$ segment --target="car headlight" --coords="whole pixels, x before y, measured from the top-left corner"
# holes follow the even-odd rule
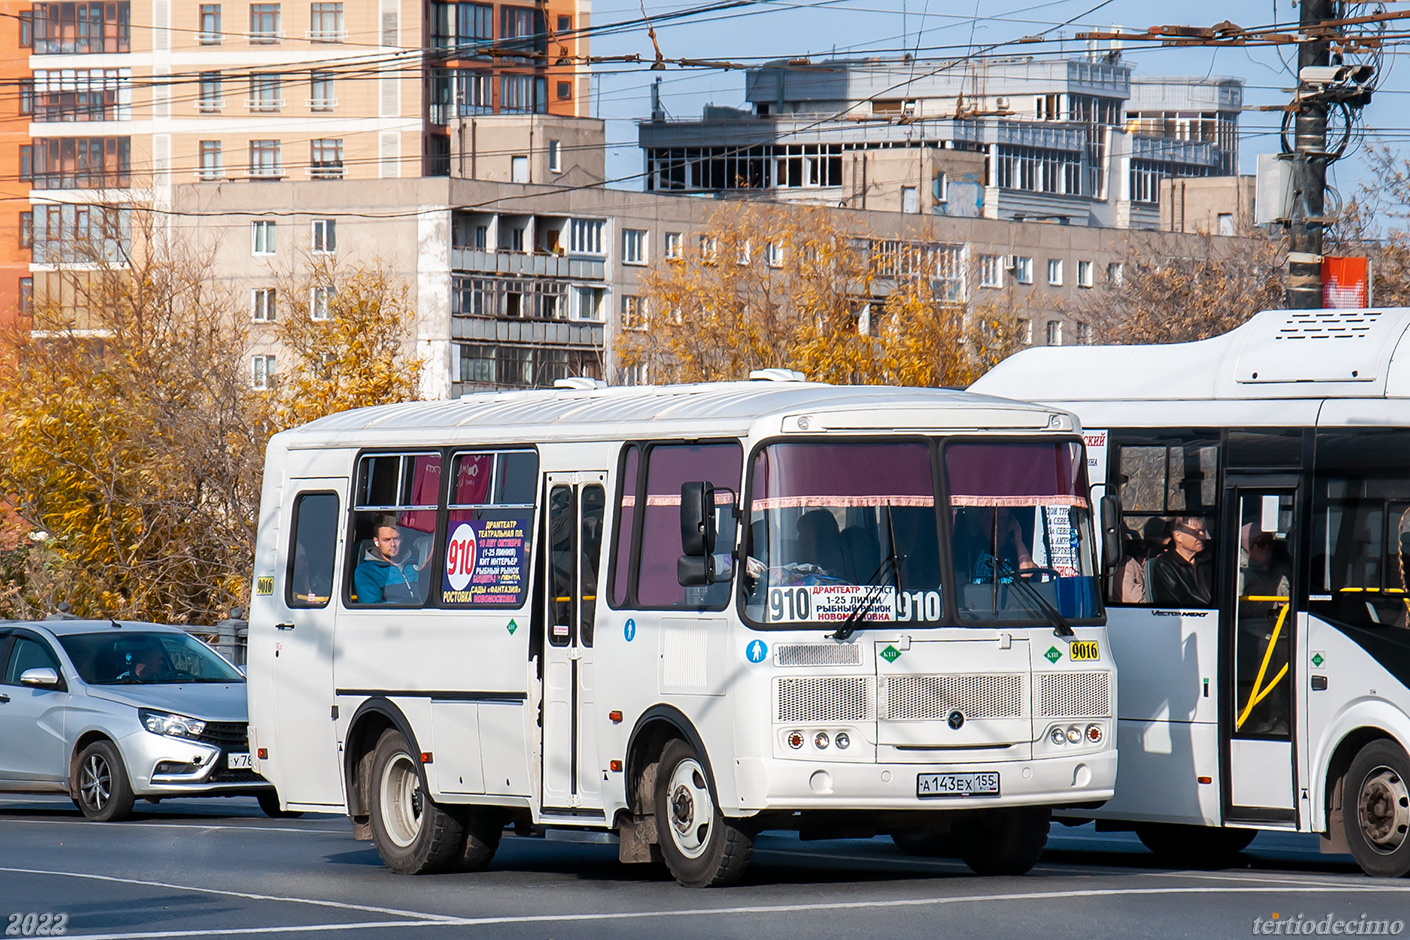
[[[206,722],[201,720],[173,713],[149,709],[139,709],[139,720],[148,731],[155,734],[191,738],[199,737],[205,730]]]

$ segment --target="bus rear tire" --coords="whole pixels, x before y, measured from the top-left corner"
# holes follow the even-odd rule
[[[1010,809],[983,812],[960,828],[961,858],[971,870],[980,875],[1021,875],[1031,870],[1037,862],[1046,843],[1051,822],[1051,810],[1046,807],[1019,807]]]
[[[1251,843],[1257,834],[1257,830],[1160,823],[1149,823],[1137,826],[1135,831],[1140,841],[1163,861],[1181,867],[1206,868],[1223,866]]]
[[[731,885],[739,881],[752,858],[753,836],[724,817],[712,790],[702,757],[685,741],[673,739],[663,749],[656,778],[654,809],[660,850],[667,867],[678,882],[689,887],[714,887]]]
[[[387,729],[380,737],[373,753],[371,778],[370,813],[373,838],[383,862],[393,871],[404,874],[422,874],[444,871],[450,867],[461,850],[464,830],[458,818],[436,803],[424,791],[418,763],[403,735],[395,729]]]
[[[1357,864],[1369,875],[1376,877],[1400,877],[1410,872],[1410,762],[1404,750],[1392,741],[1381,739],[1369,743],[1358,752],[1347,771],[1344,782],[1342,815],[1345,835]]]
[[[456,872],[477,872],[486,869],[493,859],[500,844],[505,820],[499,811],[487,808],[473,807],[466,810],[463,819],[464,835],[454,865]]]

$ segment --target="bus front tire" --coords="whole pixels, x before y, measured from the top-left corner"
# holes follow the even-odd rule
[[[712,887],[732,885],[740,880],[752,857],[753,836],[722,815],[701,757],[684,741],[676,739],[667,743],[661,754],[654,795],[654,808],[659,846],[667,867],[678,882],[689,887]]]
[[[1392,741],[1381,739],[1369,743],[1358,752],[1347,771],[1344,782],[1342,815],[1345,835],[1357,864],[1369,875],[1376,877],[1400,877],[1410,872],[1410,762],[1404,750]]]
[[[373,838],[381,858],[388,868],[401,874],[422,874],[444,871],[453,864],[463,845],[464,829],[458,818],[433,801],[424,791],[416,757],[399,731],[388,728],[380,737],[373,753],[371,778],[370,811]]]
[[[1257,830],[1163,823],[1149,823],[1137,826],[1135,831],[1141,842],[1165,862],[1182,867],[1199,868],[1221,867],[1249,845],[1257,834]]]
[[[985,812],[963,826],[961,832],[961,857],[970,869],[979,875],[1021,875],[1031,870],[1037,862],[1046,843],[1051,822],[1051,810],[1045,807],[1020,807],[1011,809]]]

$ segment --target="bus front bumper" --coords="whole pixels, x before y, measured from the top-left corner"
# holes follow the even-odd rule
[[[736,768],[740,810],[746,813],[777,810],[838,809],[910,810],[972,810],[990,806],[1048,805],[1063,806],[1103,802],[1113,797],[1117,768],[1117,751],[1110,749],[1070,757],[955,764],[890,764],[762,759],[740,759]],[[997,793],[988,792],[966,795],[959,792],[967,783],[992,784],[990,779],[975,780],[981,774],[998,774]],[[920,795],[925,789],[936,795]]]

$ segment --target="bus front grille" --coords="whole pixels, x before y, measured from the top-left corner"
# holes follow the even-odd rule
[[[1022,674],[976,675],[959,675],[890,676],[885,679],[883,720],[945,720],[953,711],[959,711],[968,719],[1021,718],[1024,714],[1024,683]]]
[[[806,678],[799,677],[778,679],[778,720],[786,722],[853,722],[870,720],[875,697],[872,677],[850,677]]]
[[[1043,718],[1073,718],[1106,717],[1110,715],[1109,692],[1109,674],[1104,672],[1070,672],[1037,675],[1037,716]]]
[[[788,644],[776,646],[774,663],[778,666],[840,666],[859,665],[861,660],[859,644],[827,643],[829,644]]]

